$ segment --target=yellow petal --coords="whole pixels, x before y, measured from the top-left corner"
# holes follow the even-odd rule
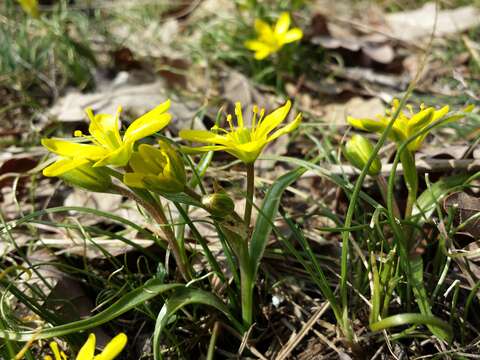
[[[410,136],[421,130],[425,127],[429,125],[432,121],[434,114],[434,108],[428,108],[421,111],[411,117],[407,124],[407,131],[406,129],[407,136]]]
[[[54,177],[59,176],[80,166],[87,164],[90,160],[80,158],[72,159],[66,158],[68,159],[62,159],[58,160],[49,166],[43,169],[43,175],[47,177]]]
[[[447,105],[440,109],[435,111],[432,119],[432,122],[434,122],[444,117],[449,111],[449,106]]]
[[[179,136],[183,139],[189,141],[199,142],[204,143],[208,143],[226,145],[230,142],[228,140],[225,136],[219,135],[210,131],[204,130],[184,130],[186,129],[180,131]]]
[[[270,47],[265,46],[263,49],[256,51],[254,58],[257,60],[262,60],[266,58],[273,52]]]
[[[254,25],[257,32],[260,36],[262,38],[269,39],[273,39],[274,37],[274,32],[271,26],[267,23],[259,19],[256,19]]]
[[[214,145],[208,145],[206,146],[194,147],[182,146],[181,148],[184,153],[189,154],[197,154],[201,152],[216,151],[224,150],[228,148],[226,146]]]
[[[285,34],[288,30],[290,26],[291,19],[290,18],[290,14],[287,12],[283,12],[278,19],[276,24],[275,27],[275,34],[278,36]]]
[[[58,344],[55,342],[50,342],[50,347],[54,355],[55,359],[56,360],[62,360],[59,349]]]
[[[94,115],[92,109],[86,109],[87,114],[90,120],[89,131],[90,133],[96,141],[98,143],[110,149],[113,149],[121,145],[121,139],[119,129],[119,117],[121,109],[120,106],[116,115],[106,114],[98,114]]]
[[[92,160],[96,160],[106,155],[106,150],[100,146],[84,144],[77,143],[64,140],[54,139],[42,139],[41,141],[42,145],[50,151],[58,155],[66,157],[74,157],[87,158]]]
[[[109,342],[101,353],[93,358],[96,360],[112,360],[117,356],[118,356],[125,346],[127,342],[127,336],[123,333],[121,333],[116,336]]]
[[[171,115],[165,112],[170,108],[170,99],[161,104],[152,110],[137,119],[129,126],[124,135],[124,142],[134,142],[140,139],[151,135],[159,131],[169,124],[171,119]]]
[[[121,167],[127,165],[130,159],[133,149],[133,143],[125,143],[125,144],[116,149],[116,150],[106,154],[104,157],[95,162],[93,166],[97,167],[109,165]]]
[[[383,120],[376,120],[365,118],[360,119],[358,118],[354,118],[349,116],[348,118],[347,116],[347,122],[352,126],[358,129],[371,132],[383,131],[386,127],[387,126],[387,122]]]
[[[294,121],[276,131],[270,136],[268,137],[267,142],[270,142],[276,139],[281,136],[291,132],[297,129],[301,122],[302,118],[302,114],[298,114],[294,120]]]
[[[265,49],[266,47],[265,43],[262,42],[257,40],[249,40],[244,42],[244,44],[247,49],[254,51],[260,51]]]
[[[22,8],[26,13],[35,18],[39,18],[38,0],[18,0]]]
[[[125,173],[123,179],[124,184],[130,187],[139,188],[145,188],[145,185],[143,181],[146,175],[147,174],[141,173],[136,172],[134,173]]]
[[[150,145],[144,144],[139,146],[139,154],[142,159],[145,168],[149,170],[146,172],[157,175],[163,172],[164,168],[168,164],[169,160],[167,156],[160,150]]]
[[[95,335],[94,334],[90,334],[87,340],[80,350],[76,358],[76,360],[93,360],[94,356],[95,347],[96,341]]]
[[[284,106],[278,108],[269,114],[259,123],[257,127],[252,134],[254,139],[260,139],[267,136],[271,131],[284,121],[291,107],[291,103],[288,99]]]
[[[53,359],[50,355],[46,355],[45,357],[44,355],[44,360],[53,360]]]
[[[303,33],[301,29],[299,28],[294,28],[290,30],[280,39],[282,39],[282,43],[285,44],[293,42],[300,40],[303,36]]]

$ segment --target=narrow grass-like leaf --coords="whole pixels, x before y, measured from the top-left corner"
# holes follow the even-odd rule
[[[62,325],[44,329],[40,331],[35,330],[27,331],[14,331],[0,330],[0,338],[7,338],[17,341],[29,341],[34,335],[36,339],[43,339],[61,336],[90,329],[96,327],[116,318],[126,312],[161,294],[173,289],[184,286],[183,284],[164,284],[160,279],[152,279],[146,283],[141,287],[134,290],[123,296],[108,308],[93,316],[77,321]]]
[[[176,290],[174,294],[167,300],[158,315],[153,336],[153,347],[154,359],[158,360],[162,358],[160,350],[160,341],[162,333],[168,323],[169,320],[177,311],[190,304],[201,304],[214,307],[225,315],[237,330],[242,331],[242,326],[241,325],[230,312],[228,308],[219,298],[212,294],[203,290],[184,287]]]
[[[371,324],[370,327],[372,331],[379,331],[387,329],[394,327],[399,326],[410,324],[425,325],[437,328],[441,330],[446,334],[447,338],[451,338],[453,333],[451,326],[447,323],[441,320],[434,316],[421,314],[417,313],[404,313],[391,316]]]
[[[257,271],[272,229],[272,224],[274,219],[277,214],[282,194],[289,185],[300,177],[307,169],[301,168],[297,168],[280,177],[270,188],[264,198],[254,230],[249,248],[249,252],[251,264],[252,277],[254,280]]]

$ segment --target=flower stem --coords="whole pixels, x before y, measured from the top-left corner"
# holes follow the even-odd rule
[[[247,195],[245,208],[244,219],[245,224],[247,228],[248,229],[250,225],[252,212],[254,193],[254,163],[246,164],[247,168],[246,167],[247,175]]]
[[[184,191],[185,193],[194,199],[200,202],[201,202],[202,198],[201,195],[196,192],[191,188],[189,186],[185,186]]]
[[[375,178],[385,204],[386,205],[387,204],[388,194],[388,185],[385,179],[382,175],[379,175]],[[396,200],[394,196],[393,201],[393,211],[396,218],[400,218],[400,211]]]
[[[161,227],[163,233],[171,249],[179,270],[183,278],[187,281],[191,280],[191,275],[186,264],[185,258],[181,256],[181,252],[173,232],[167,219],[162,207],[157,202],[152,199],[152,202],[139,194],[130,191],[120,186],[114,185],[115,189],[121,194],[133,200],[141,205]]]

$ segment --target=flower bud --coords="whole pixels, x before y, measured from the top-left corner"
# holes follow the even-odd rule
[[[65,181],[70,184],[90,191],[97,192],[110,192],[112,188],[112,182],[109,174],[103,168],[99,167],[93,167],[89,164],[84,164],[64,173],[58,176]]]
[[[124,182],[127,186],[140,188],[144,188],[161,193],[178,193],[184,190],[186,182],[186,175],[183,160],[176,150],[170,145],[163,141],[159,141],[160,148],[156,148],[150,145],[144,144],[140,145],[137,152],[132,154],[129,164],[133,171],[124,175]]]
[[[219,192],[209,195],[202,197],[202,203],[206,210],[210,212],[213,216],[220,217],[224,217],[233,213],[235,206],[233,201],[227,193],[223,191],[224,192]]]
[[[367,162],[371,155],[374,147],[370,141],[366,138],[360,135],[356,134],[346,143],[344,150],[344,155],[352,165],[361,170],[366,166]],[[380,173],[382,165],[378,156],[376,156],[372,163],[367,173],[372,176],[376,176]]]

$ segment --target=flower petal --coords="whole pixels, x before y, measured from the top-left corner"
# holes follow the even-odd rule
[[[91,108],[86,109],[87,114],[90,120],[89,131],[97,143],[111,149],[118,147],[121,143],[121,139],[119,131],[119,125],[120,127],[119,118],[121,108],[119,107],[116,115],[106,114],[98,114],[94,115]]]
[[[282,43],[285,44],[293,42],[300,40],[303,36],[303,33],[301,29],[299,28],[294,28],[290,30],[282,37]]]
[[[281,36],[285,34],[288,30],[290,26],[291,21],[290,14],[287,12],[283,12],[279,17],[276,23],[275,28],[275,33],[277,36]]]
[[[130,159],[133,149],[133,143],[128,142],[118,148],[114,151],[108,153],[102,158],[97,161],[93,166],[97,167],[109,165],[121,167],[127,165]]]
[[[76,360],[93,360],[95,348],[96,340],[94,333],[90,334],[87,340],[80,350],[76,358]]]
[[[256,19],[255,22],[254,26],[260,38],[268,39],[272,39],[274,36],[274,32],[271,26],[267,23],[259,19]]]
[[[205,130],[184,130],[186,129],[180,131],[179,136],[184,140],[197,142],[206,143],[226,145],[229,143],[228,139],[224,136]]]
[[[245,47],[253,51],[259,51],[264,50],[267,46],[266,44],[260,41],[256,40],[249,40],[244,42]]]
[[[56,360],[62,360],[62,357],[61,357],[59,348],[57,343],[55,342],[50,342],[50,347],[54,355],[55,359]]]
[[[47,177],[54,177],[59,176],[80,166],[87,164],[90,160],[83,158],[77,158],[75,159],[67,158],[58,160],[49,166],[43,169],[43,175]]]
[[[125,346],[127,342],[127,336],[123,333],[121,333],[116,336],[109,342],[101,353],[93,358],[96,360],[112,360],[119,355]],[[81,359],[76,359],[79,360]]]
[[[252,133],[252,139],[260,139],[265,137],[275,128],[284,121],[290,110],[291,106],[291,102],[288,100],[283,106],[278,108],[263,118],[256,128]]]
[[[267,47],[267,45],[264,49],[260,50],[255,53],[254,58],[257,60],[262,60],[266,58],[273,52],[270,47]]]
[[[42,145],[46,148],[51,152],[64,157],[87,158],[92,160],[96,160],[106,155],[106,150],[99,146],[86,144],[82,144],[69,141],[65,140],[53,139],[45,139],[47,138],[41,140]]]
[[[294,121],[274,132],[272,135],[267,138],[267,142],[270,142],[276,139],[281,136],[291,132],[297,129],[301,122],[302,118],[302,114],[298,114]]]
[[[123,183],[128,186],[130,187],[139,188],[145,188],[145,185],[143,181],[146,175],[145,173],[133,172],[135,173],[125,173],[123,179]]]
[[[165,112],[170,108],[170,100],[168,100],[161,104],[152,110],[143,115],[134,121],[128,128],[125,133],[123,138],[125,142],[134,142],[140,139],[151,135],[159,131],[169,124],[171,119],[171,115]]]
[[[216,145],[208,145],[206,146],[194,147],[182,146],[181,148],[184,153],[189,154],[195,154],[203,152],[213,151],[226,150],[227,148],[226,146]]]
[[[435,113],[434,108],[430,107],[417,113],[411,117],[408,121],[406,125],[406,132],[408,136],[410,136],[421,130],[432,122],[434,114]]]

